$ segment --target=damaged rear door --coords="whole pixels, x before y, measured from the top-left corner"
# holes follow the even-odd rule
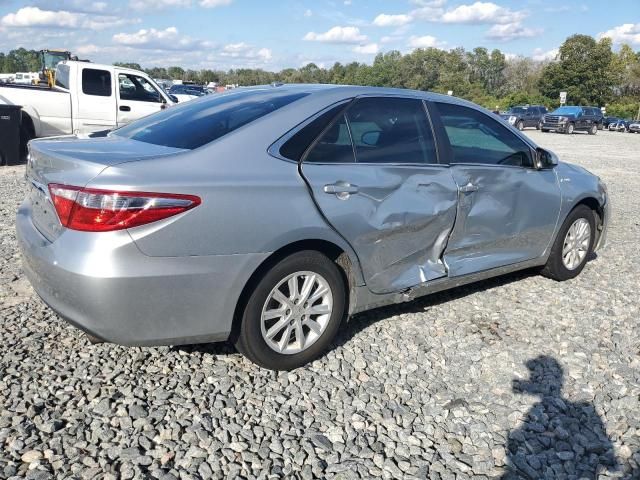
[[[455,221],[458,190],[447,166],[438,163],[432,127],[421,99],[392,96],[359,98],[325,130],[307,152],[301,167],[302,173],[312,191],[316,203],[328,221],[351,245],[357,254],[368,286],[373,293],[386,293],[403,290],[433,279],[447,276],[447,271],[441,257]]]

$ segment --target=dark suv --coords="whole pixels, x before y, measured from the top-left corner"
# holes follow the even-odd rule
[[[516,106],[509,108],[506,112],[499,114],[503,119],[520,130],[522,130],[527,127],[534,127],[540,130],[543,116],[547,113],[547,109],[543,106],[537,105],[533,105],[529,106]]]
[[[563,133],[571,134],[575,131],[585,131],[592,135],[596,134],[598,130],[603,128],[603,115],[599,108],[595,107],[569,106],[562,106],[544,117],[541,129],[544,133],[551,130]]]

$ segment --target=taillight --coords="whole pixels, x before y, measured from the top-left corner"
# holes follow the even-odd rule
[[[196,207],[202,202],[199,197],[193,195],[116,191],[84,188],[50,183],[49,188],[52,200],[59,218],[62,225],[70,229],[83,231],[98,232],[111,231],[135,227],[170,217]]]

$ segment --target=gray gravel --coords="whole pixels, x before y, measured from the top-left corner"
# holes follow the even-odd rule
[[[640,232],[640,135],[600,132],[597,136],[544,134],[528,131],[536,140],[560,154],[561,158],[584,165],[607,181],[614,208],[608,246],[573,282],[557,283],[531,273],[517,274],[360,315],[344,327],[331,351],[307,367],[285,374],[258,369],[225,344],[182,348],[128,348],[106,344],[91,346],[84,335],[59,319],[35,295],[21,273],[14,229],[14,213],[24,193],[21,167],[0,168],[0,344],[0,477],[105,479],[128,478],[352,478],[361,477],[453,479],[512,478],[640,478],[640,357],[639,324],[640,256],[637,249]]]

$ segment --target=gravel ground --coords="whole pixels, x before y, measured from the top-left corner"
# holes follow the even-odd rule
[[[454,479],[509,478],[640,478],[640,358],[639,323],[640,257],[636,243],[640,233],[640,213],[637,189],[640,182],[640,135],[600,132],[597,136],[544,134],[529,130],[530,135],[565,159],[583,165],[607,181],[614,210],[607,248],[573,281],[559,283],[525,272],[355,316],[343,329],[330,352],[307,367],[285,374],[258,369],[225,344],[197,347],[128,348],[112,345],[90,345],[85,336],[59,319],[35,295],[21,273],[14,229],[14,213],[24,193],[22,167],[0,168],[0,342],[0,477],[113,479],[118,478],[352,478],[361,477]]]

